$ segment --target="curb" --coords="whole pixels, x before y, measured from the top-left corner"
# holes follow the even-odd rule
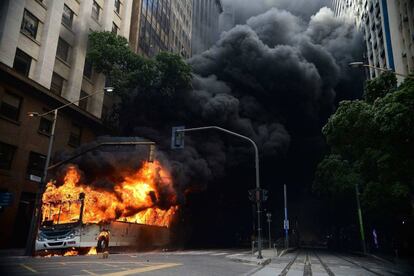
[[[296,250],[296,248],[287,248],[289,249],[285,249],[281,251],[281,253],[276,257],[280,257],[286,254],[287,253],[288,253],[292,252]]]
[[[229,259],[235,262],[248,263],[264,266],[265,266],[271,262],[271,258],[256,259],[255,257],[248,259],[250,258],[232,258],[230,257]]]

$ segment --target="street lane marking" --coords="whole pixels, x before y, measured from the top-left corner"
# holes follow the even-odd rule
[[[87,270],[82,270],[82,271],[87,273],[91,275],[99,275],[97,274]]]
[[[243,255],[245,254],[240,253],[238,254],[227,255],[226,257],[231,257],[229,258]]]
[[[209,255],[216,256],[225,255],[229,253],[226,252],[221,252],[223,253],[217,253],[211,254]]]
[[[129,275],[133,274],[146,272],[163,269],[183,265],[179,263],[166,263],[164,264],[156,265],[149,267],[136,268],[134,269],[124,271],[114,272],[115,273],[101,274],[104,276],[122,276]]]
[[[118,265],[114,265],[106,263],[103,263],[103,265],[111,267],[120,267]]]
[[[19,265],[26,269],[34,273],[35,273],[39,272],[29,266],[22,263],[22,264]]]

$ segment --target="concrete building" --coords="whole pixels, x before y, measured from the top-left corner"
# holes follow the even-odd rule
[[[28,78],[0,62],[0,193],[10,193],[12,197],[11,206],[0,206],[0,248],[17,248],[25,246],[27,236],[33,212],[35,198],[43,172],[50,135],[53,117],[28,117],[27,112],[45,112],[69,102],[65,99],[57,95],[32,79]],[[56,126],[52,158],[57,152],[73,150],[82,144],[93,140],[97,136],[108,132],[99,119],[75,104],[59,111]]]
[[[104,76],[93,71],[90,63],[85,59],[88,45],[88,35],[90,31],[111,31],[129,38],[132,7],[132,0],[2,0],[0,4],[0,193],[9,193],[13,196],[11,206],[0,207],[0,225],[5,226],[0,228],[0,248],[21,247],[25,245],[27,234],[31,219],[35,196],[43,171],[52,122],[50,117],[35,118],[27,116],[27,112],[37,112],[42,113],[95,92],[103,91],[105,80]],[[56,133],[52,157],[58,152],[73,150],[82,144],[94,140],[96,136],[109,132],[100,121],[105,96],[101,93],[61,110],[56,123]]]
[[[220,15],[223,11],[221,0],[193,0],[193,18],[192,22],[193,26],[192,33],[192,55],[198,54],[208,49],[218,40],[219,36],[219,19]]]
[[[198,0],[177,0],[171,2],[171,8],[170,39],[170,51],[176,53],[181,54],[185,58],[190,58],[192,50],[192,45],[193,15],[193,4]]]
[[[5,0],[1,2],[0,43],[0,62],[12,68],[69,101],[75,101],[81,97],[103,89],[105,84],[105,79],[103,75],[94,73],[91,64],[85,60],[88,44],[88,35],[90,31],[112,31],[128,38],[129,36],[132,6],[132,0]],[[80,106],[98,118],[101,117],[104,96],[100,95],[79,103]]]
[[[359,28],[363,34],[366,45],[366,60],[369,64],[377,67],[388,68],[402,74],[409,74],[414,72],[414,2],[409,0],[333,0],[332,6],[336,15],[351,19]],[[370,69],[370,78],[374,78],[380,74],[379,70]]]

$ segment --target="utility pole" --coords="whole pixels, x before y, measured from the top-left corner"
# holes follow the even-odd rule
[[[267,215],[268,228],[269,242],[269,249],[271,249],[272,248],[271,243],[271,213],[269,212],[265,215]]]
[[[357,208],[359,222],[361,239],[362,247],[364,255],[366,255],[367,252],[366,251],[365,237],[363,221],[361,207],[360,205],[359,190],[358,184],[356,184],[355,187],[356,194]]]
[[[285,183],[284,186],[284,217],[285,217],[284,221],[285,239],[285,248],[287,249],[289,246],[289,239],[288,235],[289,227],[288,215],[287,208],[287,188]]]
[[[25,254],[27,256],[34,255],[34,251],[35,243],[39,226],[41,221],[41,215],[42,199],[43,193],[47,183],[47,179],[48,169],[51,157],[55,135],[56,124],[57,120],[58,110],[60,109],[53,109],[53,118],[51,130],[50,134],[46,159],[44,166],[43,173],[39,187],[36,194],[34,210],[34,214],[31,221],[28,238],[26,243]]]

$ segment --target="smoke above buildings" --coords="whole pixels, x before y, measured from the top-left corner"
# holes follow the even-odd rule
[[[123,122],[123,135],[144,137],[157,142],[159,161],[171,170],[179,200],[184,200],[184,194],[193,190],[203,190],[209,181],[224,175],[227,167],[246,162],[253,163],[253,149],[247,143],[214,131],[208,131],[186,135],[184,150],[170,151],[171,127],[181,125],[192,127],[215,125],[229,129],[252,138],[258,145],[261,157],[270,160],[283,160],[288,152],[292,140],[321,140],[321,129],[329,116],[334,112],[338,98],[338,91],[350,92],[347,97],[360,93],[358,77],[352,76],[346,65],[351,61],[359,58],[362,44],[358,34],[352,25],[335,17],[329,8],[323,7],[308,18],[285,9],[271,8],[266,11],[267,4],[275,2],[308,11],[307,7],[311,1],[246,1],[241,3],[257,3],[258,11],[265,11],[247,19],[246,24],[240,24],[223,34],[213,47],[188,61],[194,72],[192,88],[172,94],[150,93],[137,93],[136,97],[123,107],[120,115]],[[128,154],[122,153],[119,158],[112,154],[87,155],[79,163],[83,171],[104,166],[106,172],[110,172],[112,167],[126,164],[131,160],[145,159],[145,152]],[[105,158],[116,158],[122,161],[105,161]],[[227,162],[231,154],[233,163]]]

